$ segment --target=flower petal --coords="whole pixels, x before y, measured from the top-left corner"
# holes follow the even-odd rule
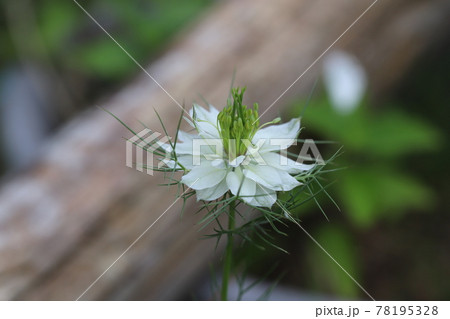
[[[235,195],[239,195],[239,198],[249,203],[252,199],[255,194],[256,188],[256,183],[252,180],[245,178],[240,168],[239,168],[234,171],[230,171],[227,175],[226,181],[231,192]]]
[[[210,160],[217,158],[222,158],[223,154],[223,145],[221,139],[206,139],[198,135],[191,134],[180,131],[179,133],[178,140],[175,146],[175,152],[179,158],[182,155],[191,155],[191,160],[192,158],[192,154],[194,159],[202,158],[206,158]],[[169,144],[164,144],[164,149],[166,152],[170,152],[173,150]],[[193,163],[198,163],[198,159],[197,161]],[[192,165],[192,159],[190,164]]]
[[[165,159],[163,159],[162,162],[168,167],[172,169],[177,168],[181,168],[177,166],[175,162],[176,161]]]
[[[190,114],[194,121],[195,127],[199,132],[200,135],[206,138],[220,138],[220,136],[217,125],[217,118],[219,111],[210,105],[210,109],[209,111],[198,105],[194,104],[192,109],[190,110]]]
[[[275,191],[288,191],[302,184],[285,171],[277,169],[273,167],[264,165],[248,165],[244,171],[244,175],[262,186]]]
[[[200,165],[195,167],[187,174],[182,177],[181,181],[188,186],[196,190],[200,190],[210,188],[215,186],[223,180],[227,174],[227,169],[223,169],[212,166],[210,161],[202,161]]]
[[[275,202],[276,202],[277,196],[276,192],[265,187],[257,184],[255,196],[250,204],[254,206],[261,207],[272,207]]]
[[[278,175],[278,173],[276,169],[269,166],[264,166],[264,168],[258,168],[258,166],[249,165],[243,170],[246,177],[253,180],[257,183],[273,190],[280,191],[282,190],[281,184],[281,180]]]
[[[214,155],[208,155],[208,158],[205,158],[205,155],[177,154],[176,160],[181,165],[175,165],[175,161],[170,159],[170,157],[160,160],[170,168],[174,168],[174,167],[186,169],[191,170],[196,167],[198,167],[204,162],[210,162],[212,167],[213,166],[219,169],[225,169],[226,167],[225,161],[222,159],[217,157],[216,159]]]
[[[223,179],[220,183],[213,187],[200,190],[196,190],[197,198],[197,200],[211,201],[219,198],[225,194],[228,190],[228,187],[226,179]]]
[[[278,125],[272,125],[258,130],[253,138],[252,143],[254,145],[259,145],[260,147],[259,152],[262,153],[272,151],[277,151],[285,149],[294,144],[299,133],[300,129],[300,119],[296,118],[286,123]]]
[[[216,158],[218,159],[215,159],[211,161],[211,165],[219,169],[226,169],[226,164],[224,160],[220,158]]]
[[[179,131],[177,137],[177,142],[175,145],[175,150],[177,154],[192,154],[193,152],[193,141],[196,139],[203,139],[197,134],[191,134],[183,131]],[[172,145],[169,143],[165,143],[160,146],[167,152],[171,152],[172,150]]]
[[[309,164],[302,164],[292,160],[284,156],[274,152],[269,152],[260,154],[262,158],[266,164],[273,167],[287,172],[291,174],[298,174],[304,171],[307,171],[315,167],[315,164],[307,165]]]
[[[194,158],[192,155],[188,154],[184,154],[182,155],[178,155],[177,157],[177,161],[185,168],[189,170],[191,170],[197,165],[194,165]]]
[[[358,60],[354,56],[342,51],[335,51],[328,55],[323,64],[324,68],[324,84],[333,107],[341,114],[348,114],[353,112],[360,104],[367,88],[367,77],[364,68]]]
[[[271,207],[275,202],[277,197],[276,192],[263,186],[259,185],[253,180],[245,177],[245,176],[240,168],[238,168],[234,171],[232,171],[227,174],[226,182],[231,192],[235,195],[237,195],[239,191],[239,196],[242,200],[250,205],[261,207]]]
[[[233,167],[237,167],[244,161],[245,157],[244,155],[241,155],[239,156],[233,160],[229,162],[229,165]]]
[[[181,131],[179,131],[178,134],[177,142],[175,146],[175,151],[177,155],[182,154],[191,154],[192,156],[193,150],[193,140],[197,138],[201,138],[197,135],[191,134]],[[169,144],[169,150],[165,150],[171,152],[171,147]]]

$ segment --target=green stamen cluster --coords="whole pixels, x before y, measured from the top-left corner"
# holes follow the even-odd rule
[[[223,141],[224,147],[231,161],[232,160],[246,153],[247,147],[244,143],[244,141],[251,141],[259,126],[258,104],[256,102],[252,109],[242,104],[245,88],[233,88],[231,92],[232,100],[229,99],[226,107],[218,114],[218,122],[220,130],[220,135]]]

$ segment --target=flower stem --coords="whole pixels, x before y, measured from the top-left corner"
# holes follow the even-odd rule
[[[228,286],[232,263],[233,241],[233,237],[232,232],[235,226],[235,201],[233,201],[229,204],[228,225],[227,244],[225,254],[223,273],[222,279],[221,300],[224,301],[228,300]]]

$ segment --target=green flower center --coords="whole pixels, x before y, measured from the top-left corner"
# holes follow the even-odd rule
[[[231,99],[228,99],[226,107],[218,114],[218,121],[220,136],[222,138],[225,151],[228,155],[230,160],[233,160],[237,157],[246,153],[248,146],[259,127],[258,103],[254,104],[253,108],[249,108],[245,105],[242,104],[245,88],[233,88],[231,92]]]

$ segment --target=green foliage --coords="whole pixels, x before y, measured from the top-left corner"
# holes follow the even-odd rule
[[[81,67],[81,70],[91,75],[106,78],[112,77],[117,79],[125,75],[136,66],[125,54],[118,46],[111,46],[112,42],[110,38],[104,38],[90,45],[74,51],[78,52],[77,53],[76,57],[72,57],[71,65],[74,67]]]
[[[42,33],[48,49],[54,55],[61,53],[65,53],[64,45],[66,44],[68,39],[75,33],[79,26],[81,16],[78,7],[74,7],[74,2],[62,1],[53,2],[45,1],[38,8],[40,17],[39,30],[35,30]]]
[[[337,171],[330,176],[340,184],[332,193],[338,195],[338,201],[344,205],[346,215],[357,227],[368,227],[380,220],[396,218],[410,208],[424,208],[431,203],[432,194],[426,187],[411,176],[403,172],[407,161],[407,157],[415,152],[432,151],[438,149],[441,142],[441,137],[438,131],[424,122],[406,114],[393,107],[376,111],[369,109],[366,105],[362,105],[352,113],[343,115],[333,109],[327,99],[323,98],[312,102],[305,115],[303,123],[307,130],[317,132],[325,139],[335,140],[344,146],[344,154],[336,161],[340,167],[349,167],[344,171]],[[298,114],[300,106],[294,107],[294,114]]]
[[[360,291],[359,287],[344,273],[330,258],[314,245],[310,245],[307,250],[307,260],[308,266],[312,275],[311,279],[321,292],[326,291],[336,293],[341,296],[349,298],[355,298],[359,295]],[[360,280],[356,274],[360,274],[360,267],[358,264],[357,252],[354,248],[355,244],[352,238],[344,229],[328,225],[323,225],[314,233],[314,237],[339,264],[358,281]]]
[[[30,50],[35,55],[29,58],[42,58],[42,54],[48,54],[64,67],[83,75],[119,80],[124,76],[136,71],[136,67],[126,54],[72,1],[62,1],[41,0],[32,3],[29,9],[36,14],[37,22],[29,32],[29,39],[43,38],[46,48],[45,52]],[[212,1],[210,0],[158,0],[144,1],[136,0],[130,1],[110,0],[108,1],[80,1],[80,3],[135,59],[143,64],[150,58],[158,54],[174,33],[194,17]],[[8,32],[1,32],[0,37],[1,43],[9,43],[9,36]],[[13,50],[3,60],[10,60],[15,59]]]
[[[343,208],[343,214],[353,227],[362,231],[381,221],[394,221],[404,216],[408,209],[425,210],[433,204],[433,194],[426,185],[415,179],[408,171],[408,158],[415,153],[435,151],[441,146],[442,138],[439,131],[422,120],[409,115],[392,105],[372,110],[365,101],[350,114],[342,114],[335,110],[327,98],[323,97],[312,100],[305,113],[302,123],[308,133],[316,133],[320,139],[336,141],[343,146],[343,153],[335,162],[338,167],[347,167],[343,170],[331,171],[328,177],[337,182],[335,186],[327,190]],[[354,298],[360,294],[359,288],[312,242],[308,247],[308,261],[313,280],[316,287],[345,297]],[[349,226],[339,225],[326,225],[320,227],[314,237],[357,281],[361,276],[358,251],[354,249],[355,245]],[[294,116],[300,113],[303,106],[299,102],[292,110]],[[328,151],[323,146],[320,151]]]
[[[342,201],[346,208],[345,213],[357,227],[367,227],[371,226],[378,221],[384,219],[398,219],[405,213],[407,208],[426,208],[431,202],[432,195],[428,188],[408,175],[394,170],[388,167],[363,167],[361,168],[348,169],[344,174],[339,174],[339,186],[337,189],[337,193]]]
[[[440,144],[440,136],[437,130],[420,120],[408,115],[392,106],[377,112],[369,109],[367,105],[361,105],[354,113],[344,115],[337,112],[331,107],[327,99],[320,99],[312,102],[305,115],[303,125],[328,138],[336,141],[345,146],[345,150],[353,153],[357,153],[361,155],[379,158],[394,158],[418,151],[436,150]],[[294,115],[299,111],[300,104],[294,110]]]

